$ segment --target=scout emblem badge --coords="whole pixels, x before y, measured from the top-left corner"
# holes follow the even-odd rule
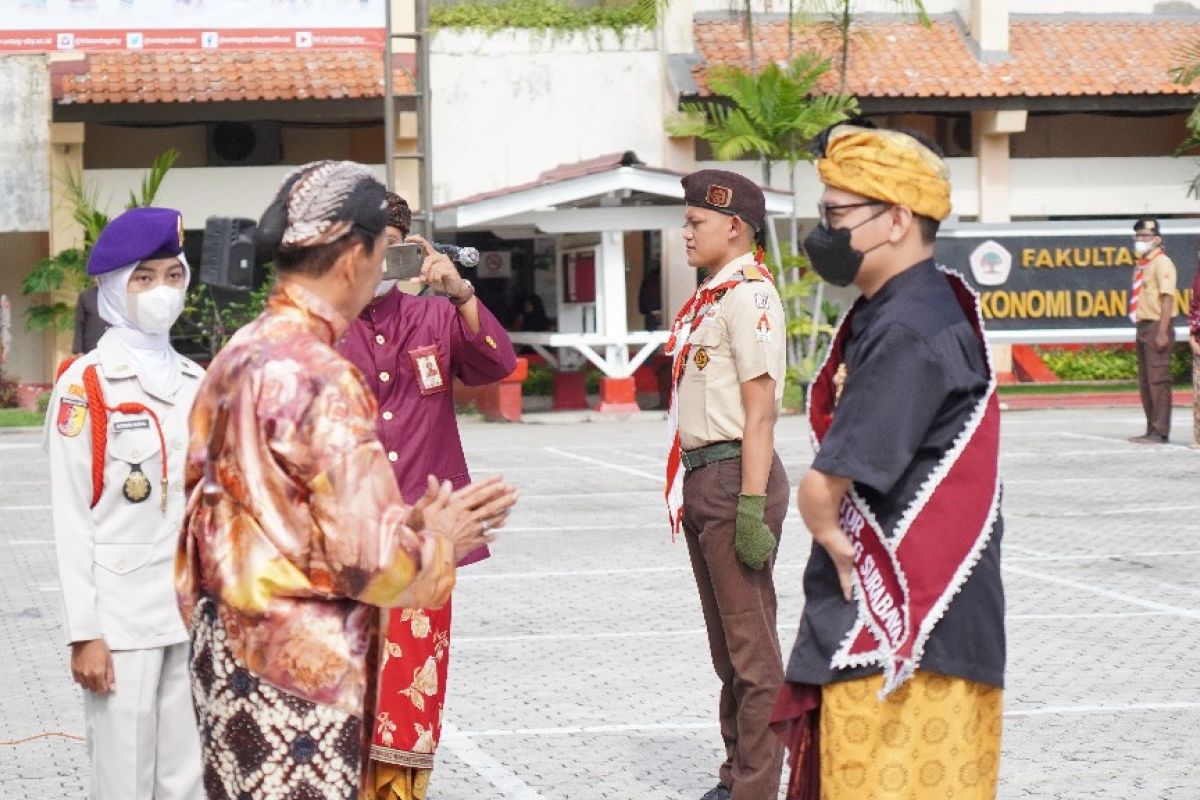
[[[698,370],[703,370],[708,364],[710,360],[706,349],[702,348],[699,348],[694,356],[693,361]]]
[[[1001,486],[998,472],[999,414],[995,375],[986,346],[977,295],[958,274],[942,270],[976,335],[988,368],[989,386],[953,443],[887,536],[870,506],[853,487],[844,495],[838,521],[854,547],[853,575],[858,618],[832,660],[832,669],[881,665],[885,682],[879,696],[884,697],[909,679],[917,669],[928,637],[969,575],[988,544],[999,509]],[[844,349],[860,299],[838,325],[826,360],[809,390],[808,406],[814,446],[818,450],[833,422],[845,375]]]
[[[449,388],[449,383],[445,380],[439,363],[437,349],[434,344],[408,351],[421,394],[428,395],[445,391]]]

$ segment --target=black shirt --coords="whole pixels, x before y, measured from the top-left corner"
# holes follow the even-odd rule
[[[75,326],[72,353],[77,354],[87,353],[94,349],[102,335],[107,331],[110,326],[99,314],[98,305],[98,288],[95,284],[82,291],[78,299],[75,314]]]
[[[861,301],[851,321],[853,331],[845,346],[846,377],[831,425],[812,466],[827,474],[851,479],[889,537],[926,478],[959,434],[988,385],[985,355],[945,276],[929,260],[918,264],[891,279],[870,299]],[[1000,569],[1001,516],[997,516],[987,548],[927,640],[919,668],[1002,687],[1005,661],[1004,603]],[[821,685],[880,672],[879,666],[833,671],[831,661],[857,618],[857,604],[844,601],[835,569],[824,548],[814,542],[804,577],[806,603],[787,669],[787,680]]]

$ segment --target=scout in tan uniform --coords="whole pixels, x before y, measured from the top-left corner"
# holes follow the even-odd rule
[[[765,219],[765,200],[759,187],[735,173],[705,169],[683,178],[687,208],[684,235],[689,265],[706,271],[708,276],[675,320],[667,351],[673,353],[675,386],[670,417],[673,445],[668,461],[668,506],[674,531],[684,530],[706,624],[714,668],[722,683],[718,714],[727,757],[719,769],[719,782],[702,800],[761,800],[777,796],[782,762],[782,749],[767,724],[783,675],[776,625],[776,598],[773,580],[774,555],[788,503],[788,480],[774,448],[774,425],[781,405],[785,370],[785,321],[780,297],[758,255]]]
[[[1138,444],[1162,444],[1168,441],[1170,428],[1171,398],[1170,364],[1174,333],[1171,323],[1175,313],[1174,295],[1176,286],[1176,267],[1162,248],[1161,229],[1156,219],[1138,219],[1134,225],[1134,241],[1137,259],[1130,298],[1130,316],[1136,327],[1136,349],[1139,387],[1147,425],[1145,434],[1129,439]]]

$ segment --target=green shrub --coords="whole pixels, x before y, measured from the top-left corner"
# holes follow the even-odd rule
[[[548,366],[540,364],[531,364],[528,368],[528,375],[522,386],[522,395],[527,396],[548,396],[552,394],[553,388],[553,371]]]
[[[0,408],[14,408],[17,406],[18,394],[18,385],[16,381],[6,376],[0,371]]]
[[[654,0],[636,0],[620,3],[608,3],[597,6],[580,6],[561,0],[505,0],[501,2],[465,2],[433,7],[430,11],[430,24],[431,28],[476,29],[492,32],[508,28],[521,28],[542,31],[567,32],[582,31],[593,28],[606,28],[621,33],[634,27],[651,28],[655,25],[658,5]]]
[[[47,412],[52,395],[50,391],[44,391],[37,396],[36,403],[37,411],[43,415]]]
[[[1101,381],[1136,380],[1137,374],[1136,353],[1131,349],[1087,347],[1076,351],[1039,349],[1039,355],[1047,365],[1062,381]],[[1189,346],[1177,344],[1172,353],[1171,364],[1172,381],[1189,381],[1191,372],[1191,354]]]

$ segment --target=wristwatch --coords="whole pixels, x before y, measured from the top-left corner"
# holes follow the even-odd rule
[[[468,279],[462,279],[462,283],[466,286],[467,291],[460,296],[448,296],[448,298],[453,305],[458,306],[463,305],[472,299],[475,295],[475,290],[473,285]]]

